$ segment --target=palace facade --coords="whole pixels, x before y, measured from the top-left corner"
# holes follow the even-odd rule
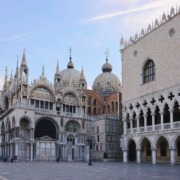
[[[121,146],[123,150],[123,158],[124,162],[132,161],[141,162],[151,162],[155,164],[159,162],[167,162],[173,164],[180,162],[180,50],[180,8],[176,8],[172,8],[168,15],[163,14],[161,18],[156,20],[145,29],[141,29],[141,33],[137,34],[128,41],[124,42],[123,37],[121,40],[122,64],[122,80],[123,84],[122,93],[123,115],[123,120],[124,132],[121,138]]]

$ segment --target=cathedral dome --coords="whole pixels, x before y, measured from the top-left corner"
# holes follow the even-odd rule
[[[81,73],[75,69],[74,70],[74,66],[71,60],[71,57],[70,60],[67,66],[67,69],[61,71],[61,80],[63,84],[63,86],[67,87],[71,86],[75,88],[78,88],[81,75]]]
[[[106,63],[102,66],[102,70],[104,72],[102,73],[96,77],[95,81],[94,81],[92,89],[98,93],[102,96],[108,96],[112,94],[112,93],[116,93],[120,92],[121,88],[121,84],[119,79],[115,74],[111,72],[112,70],[112,65],[108,63],[108,61],[106,58]]]

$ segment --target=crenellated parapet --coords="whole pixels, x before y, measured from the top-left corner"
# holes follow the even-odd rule
[[[163,13],[161,17],[160,15],[160,18],[156,18],[155,21],[150,24],[148,24],[148,26],[144,28],[142,28],[140,32],[135,34],[136,35],[131,36],[128,40],[124,40],[123,36],[120,41],[121,50],[122,49],[124,49],[135,43],[144,37],[149,34],[153,31],[159,27],[163,24],[164,24],[179,14],[180,14],[180,6],[175,8],[173,6],[170,11],[166,14],[167,13]]]

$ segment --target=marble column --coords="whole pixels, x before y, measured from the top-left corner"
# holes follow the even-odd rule
[[[156,153],[156,149],[152,149],[152,164],[156,164],[157,162],[156,155],[157,157]]]
[[[139,117],[138,115],[137,118],[137,133],[141,132],[140,131],[139,126],[139,120],[140,122]]]
[[[144,118],[144,131],[147,132],[147,115],[145,113]]]
[[[128,162],[128,151],[127,150],[123,150],[123,162],[126,163]]]
[[[155,113],[150,114],[152,115],[152,131],[155,131]]]
[[[130,120],[130,132],[132,135],[133,131],[133,122],[131,118]]]
[[[137,156],[137,163],[141,163],[141,150],[139,149],[136,150]]]
[[[176,149],[172,148],[170,150],[171,161],[171,165],[174,165],[176,163],[175,154],[175,150]]]
[[[173,125],[173,110],[170,110],[170,128],[173,129],[174,128]]]
[[[31,142],[30,147],[30,161],[33,161],[33,144]]]
[[[163,112],[160,112],[161,116],[161,130],[165,129],[164,128],[164,117]]]

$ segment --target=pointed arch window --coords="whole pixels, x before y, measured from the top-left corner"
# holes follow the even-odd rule
[[[150,82],[154,80],[155,80],[155,65],[153,60],[149,59],[145,64],[143,71],[143,84]]]

